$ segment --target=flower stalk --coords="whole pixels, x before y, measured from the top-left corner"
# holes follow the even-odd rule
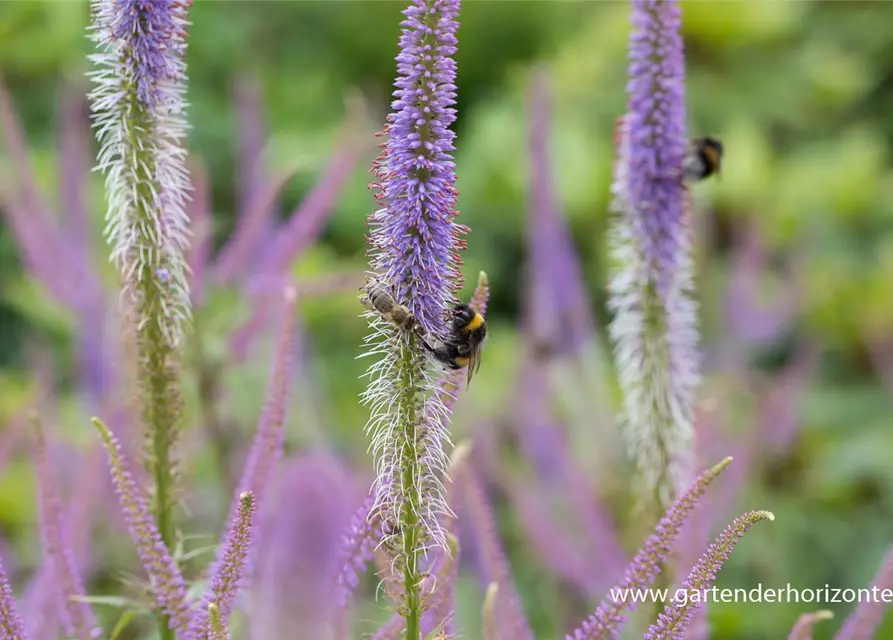
[[[421,331],[435,339],[444,337],[448,312],[461,285],[458,254],[464,228],[454,222],[456,211],[455,167],[452,157],[454,133],[448,128],[455,121],[456,37],[459,0],[414,0],[404,12],[392,112],[387,119],[384,151],[375,164],[377,210],[370,215],[370,272],[387,285],[396,301],[409,309]],[[371,434],[376,466],[374,510],[380,514],[385,533],[384,543],[395,554],[395,564],[402,576],[403,604],[399,611],[405,621],[405,639],[420,639],[423,601],[421,557],[431,547],[446,548],[446,536],[439,517],[448,513],[441,480],[447,467],[448,413],[436,391],[436,380],[418,335],[393,326],[373,310],[366,314],[372,330],[369,355],[381,356],[369,370],[370,382],[363,400],[372,407],[367,430]]]
[[[186,256],[190,224],[185,210],[189,181],[182,142],[188,129],[184,115],[186,29],[188,1],[152,2],[145,0],[93,0],[91,36],[99,51],[90,57],[98,69],[91,73],[95,86],[90,95],[100,149],[97,166],[106,176],[108,203],[105,234],[112,250],[110,255],[120,274],[127,312],[132,315],[138,359],[138,383],[142,418],[148,442],[148,465],[154,480],[154,515],[162,542],[169,548],[174,542],[175,466],[173,452],[182,415],[182,403],[179,379],[179,348],[191,317]],[[162,640],[170,640],[169,621],[161,617]]]
[[[611,244],[615,272],[609,285],[610,306],[615,316],[610,328],[624,401],[624,416],[627,439],[637,467],[640,507],[659,513],[686,487],[690,473],[694,393],[698,383],[697,320],[693,293],[689,197],[681,176],[686,147],[684,64],[678,0],[632,0],[631,21],[628,113],[620,121],[617,138],[618,151],[612,188],[614,217]]]

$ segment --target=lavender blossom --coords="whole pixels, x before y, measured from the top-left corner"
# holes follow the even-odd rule
[[[76,312],[82,312],[95,302],[91,297],[97,286],[96,275],[83,264],[71,243],[64,238],[37,186],[35,175],[30,169],[24,129],[14,109],[4,83],[0,75],[0,131],[12,162],[16,187],[0,181],[0,198],[4,202],[0,210],[15,238],[25,266],[55,299]]]
[[[378,209],[369,217],[370,270],[416,318],[419,328],[434,339],[443,338],[449,309],[461,284],[458,254],[464,229],[454,221],[456,210],[455,167],[452,157],[454,133],[448,129],[455,119],[455,97],[458,0],[414,0],[404,12],[392,114],[387,118],[385,151],[375,164]],[[395,563],[404,575],[406,640],[418,639],[422,601],[420,559],[426,548],[446,546],[446,537],[438,517],[448,513],[441,480],[448,462],[444,449],[448,439],[446,409],[440,405],[430,364],[416,335],[395,328],[371,310],[367,314],[373,334],[367,338],[370,355],[382,356],[369,370],[370,382],[363,398],[372,408],[367,430],[372,436],[376,470],[374,509],[380,513],[387,530],[402,533],[401,548]]]
[[[192,621],[192,632],[197,640],[215,640],[220,634],[215,634],[211,624],[210,607],[217,607],[218,627],[225,628],[235,600],[241,588],[252,543],[252,526],[255,514],[256,503],[254,494],[249,491],[239,495],[237,513],[235,519],[231,521],[225,538],[218,548],[217,558],[209,573],[211,577],[211,593],[203,597],[203,605],[195,614]]]
[[[16,605],[12,590],[5,572],[2,559],[0,559],[0,636],[5,640],[25,640],[28,638],[22,620],[17,611]]]
[[[655,501],[665,506],[688,481],[692,432],[694,393],[698,380],[696,309],[693,294],[689,199],[681,177],[686,146],[683,45],[680,33],[680,11],[677,0],[632,0],[630,50],[629,111],[618,127],[618,156],[612,188],[615,217],[611,248],[617,268],[609,286],[609,305],[615,315],[610,327],[624,400],[627,437],[637,464],[643,506]]]
[[[681,640],[686,630],[703,599],[695,594],[701,594],[713,584],[719,571],[745,533],[757,522],[763,520],[774,520],[774,515],[767,511],[752,511],[735,519],[710,546],[682,583],[680,589],[685,590],[687,597],[680,602],[672,602],[666,606],[655,624],[651,625],[642,640]]]
[[[859,602],[854,611],[849,615],[834,640],[870,640],[874,635],[875,631],[882,621],[887,608],[886,603],[876,598]],[[893,545],[888,550],[879,568],[872,581],[872,586],[878,590],[893,589]]]
[[[170,629],[175,630],[185,640],[193,638],[189,631],[190,618],[186,604],[186,591],[183,577],[162,538],[150,511],[144,494],[132,475],[129,462],[124,455],[116,438],[100,420],[94,417],[93,422],[101,435],[108,457],[112,478],[130,534],[139,554],[142,565],[152,582],[153,592],[160,610],[164,613]]]
[[[61,500],[56,487],[43,430],[38,416],[34,415],[32,420],[36,433],[36,467],[39,490],[38,503],[42,543],[46,559],[53,574],[56,599],[66,633],[81,640],[97,638],[103,633],[89,604],[81,600],[86,595],[82,579],[78,571],[68,532],[63,525]]]
[[[683,525],[697,505],[707,489],[725,468],[731,463],[732,458],[726,458],[718,464],[700,474],[686,493],[681,496],[671,507],[657,525],[654,532],[645,542],[628,567],[622,581],[610,591],[618,592],[648,588],[655,580],[660,571],[661,565],[666,560],[671,548]],[[618,637],[626,620],[624,611],[635,607],[636,603],[607,597],[600,604],[597,609],[578,629],[566,636],[566,640],[594,640],[598,638]]]
[[[307,197],[275,233],[258,266],[259,278],[262,283],[269,278],[275,279],[287,270],[292,261],[318,237],[334,210],[333,206],[358,158],[361,147],[358,142],[355,130],[356,124],[360,119],[360,108],[355,104],[350,107],[344,127],[343,137],[318,183]]]
[[[229,239],[219,252],[215,264],[215,278],[222,282],[230,282],[243,275],[250,267],[259,243],[268,229],[276,210],[276,205],[283,191],[297,172],[293,169],[287,169],[267,178],[252,191],[244,209],[237,218],[236,227]]]
[[[826,610],[820,610],[803,614],[799,617],[794,627],[788,637],[788,640],[812,640],[812,632],[815,625],[822,621],[834,618],[833,612]]]

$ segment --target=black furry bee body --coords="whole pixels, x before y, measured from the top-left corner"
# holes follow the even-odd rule
[[[423,337],[423,345],[435,359],[453,370],[467,368],[467,385],[480,367],[482,346],[487,336],[487,327],[484,317],[470,305],[463,303],[454,306],[451,312],[450,333],[442,343],[432,347]]]
[[[684,163],[683,175],[686,181],[695,182],[703,180],[714,174],[719,176],[723,152],[723,144],[718,138],[710,136],[691,139]]]

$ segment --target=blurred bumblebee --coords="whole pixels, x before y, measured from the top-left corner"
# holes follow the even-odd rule
[[[467,368],[467,387],[473,375],[480,369],[482,348],[487,335],[487,327],[484,317],[478,311],[468,304],[461,303],[454,306],[451,312],[450,330],[447,339],[433,347],[422,337],[423,345],[435,359],[453,370]]]
[[[723,151],[723,144],[718,138],[709,136],[692,139],[689,144],[683,167],[683,176],[685,181],[696,182],[705,179],[714,174],[720,174]]]
[[[363,288],[364,294],[361,298],[361,302],[369,309],[376,311],[392,324],[405,331],[412,331],[416,326],[416,319],[407,307],[397,303],[385,284],[377,280],[370,280]]]

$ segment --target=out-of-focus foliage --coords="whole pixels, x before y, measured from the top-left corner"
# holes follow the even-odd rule
[[[695,189],[704,342],[713,349],[724,342],[722,317],[735,231],[748,222],[759,225],[773,271],[760,292],[772,295],[772,276],[797,271],[798,313],[790,334],[748,355],[756,367],[770,373],[784,366],[803,339],[822,345],[822,361],[799,414],[796,443],[779,458],[768,449],[752,467],[738,507],[771,509],[778,518],[773,526],[754,530],[723,571],[719,587],[825,587],[858,588],[866,585],[893,535],[893,402],[872,368],[872,355],[893,331],[893,3],[788,0],[768,2],[683,2],[691,132],[719,134],[727,147],[722,177]],[[625,2],[465,2],[460,30],[458,152],[461,221],[471,226],[465,278],[487,269],[492,287],[490,333],[483,369],[457,411],[456,438],[504,417],[522,344],[516,328],[523,282],[524,239],[529,180],[526,97],[531,64],[548,62],[554,85],[553,173],[600,323],[605,327],[606,229],[614,120],[624,110],[628,8]],[[393,76],[400,2],[214,2],[198,0],[189,42],[191,149],[205,160],[212,177],[215,245],[232,229],[236,201],[233,80],[246,74],[260,81],[270,133],[269,170],[297,168],[280,207],[285,214],[311,189],[337,139],[347,92],[356,87],[370,99],[376,121],[382,121]],[[84,2],[0,2],[0,65],[28,132],[32,165],[46,194],[58,192],[56,116],[61,80],[86,71],[88,5]],[[310,371],[296,391],[287,445],[296,452],[330,442],[358,469],[367,469],[364,409],[356,401],[364,364],[355,360],[364,331],[354,291],[302,302],[303,343]],[[0,226],[0,425],[8,425],[32,397],[29,368],[35,347],[49,347],[62,393],[57,411],[65,440],[87,441],[87,410],[72,394],[75,325],[22,271],[12,236]],[[374,154],[371,149],[354,172],[320,243],[303,255],[294,272],[309,277],[363,267],[365,218],[372,204],[366,170]],[[522,598],[538,637],[554,637],[562,630],[552,614],[579,620],[590,605],[555,601],[551,577],[534,561],[508,512],[502,532]],[[34,522],[31,469],[18,461],[1,468],[0,524],[19,560],[9,572],[19,578],[32,567]],[[711,604],[714,639],[782,638],[810,604]],[[248,364],[224,370],[219,411],[246,436],[256,420],[266,380],[267,346],[258,343]],[[197,317],[205,352],[220,358],[227,332],[245,320],[250,306],[234,292],[217,290]],[[722,396],[728,430],[740,434],[753,428],[758,382],[736,378]],[[100,179],[94,176],[91,213],[98,266],[106,262],[100,235],[104,208]],[[475,618],[480,586],[464,577],[458,583],[461,618]],[[212,461],[198,458],[190,469],[204,488],[216,483]],[[719,375],[703,386],[705,399],[725,384]],[[188,404],[191,424],[200,420],[194,393]],[[828,638],[836,622],[818,626],[815,638]],[[7,180],[10,159],[0,155],[0,180]],[[109,550],[111,567],[123,552],[118,544]],[[840,619],[852,605],[829,604]],[[368,617],[383,617],[370,603]],[[877,635],[893,634],[891,621]]]

